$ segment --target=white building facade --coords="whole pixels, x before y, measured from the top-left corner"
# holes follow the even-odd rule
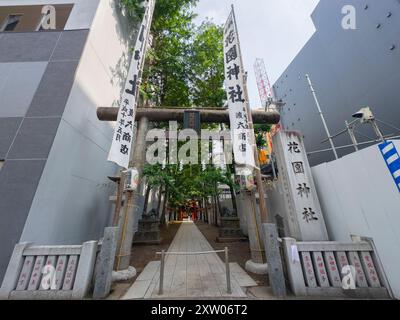
[[[96,109],[100,106],[117,106],[126,75],[131,41],[136,33],[120,9],[118,0],[0,0],[0,64],[0,243],[0,284],[14,246],[17,242],[26,241],[42,244],[79,244],[85,241],[101,238],[104,228],[111,222],[112,208],[109,198],[114,192],[116,186],[106,177],[116,175],[118,168],[107,160],[113,134],[112,124],[97,120]],[[56,29],[48,30],[38,27],[43,18],[42,7],[52,5],[56,11]]]

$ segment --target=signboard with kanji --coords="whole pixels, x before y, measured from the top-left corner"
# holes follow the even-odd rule
[[[45,263],[45,256],[38,256],[35,261],[31,277],[30,278],[27,290],[33,291],[31,290],[37,290],[39,287],[42,274],[42,269]]]
[[[313,266],[313,262],[311,258],[310,252],[303,252],[301,253],[302,259],[303,272],[305,276],[306,284],[308,287],[315,288],[317,287],[317,284],[314,270]]]
[[[289,132],[280,130],[273,138],[274,150],[278,167],[278,183],[281,190],[270,196],[273,202],[280,202],[277,214],[284,217],[284,224],[287,230],[285,235],[295,238],[300,241],[328,241],[328,236],[324,219],[309,165],[307,155],[301,135],[297,132]]]
[[[335,257],[334,252],[330,252],[328,251],[323,253],[325,258],[328,275],[330,282],[331,283],[333,287],[342,287],[342,284],[340,274],[341,270],[339,270],[336,261]]]
[[[129,163],[134,129],[135,115],[139,93],[139,86],[141,79],[142,68],[147,46],[148,37],[154,9],[155,1],[153,0],[149,0],[147,6],[135,46],[127,78],[124,89],[122,93],[117,121],[112,143],[108,158],[108,161],[114,162],[124,168],[129,168]]]
[[[244,75],[239,41],[233,9],[224,27],[224,48],[225,70],[225,80],[230,118],[230,122],[233,150],[235,161],[238,167],[243,166],[253,168],[255,164],[253,149],[251,143],[251,135],[252,133],[250,129],[244,90]]]
[[[199,135],[201,132],[201,118],[200,111],[194,110],[188,110],[184,111],[184,129],[190,129],[195,130]]]
[[[17,291],[22,290],[26,290],[29,282],[34,265],[35,257],[31,256],[29,256],[25,258],[25,260],[23,266],[17,285],[16,289]]]

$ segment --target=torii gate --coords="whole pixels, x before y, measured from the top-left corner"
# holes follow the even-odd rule
[[[140,177],[142,173],[144,161],[145,138],[149,121],[158,121],[179,120],[183,119],[185,109],[171,108],[137,108],[138,101],[137,86],[141,83],[146,51],[150,34],[150,28],[156,0],[149,0],[143,20],[141,31],[138,36],[135,46],[135,53],[132,57],[132,61],[128,72],[130,76],[126,81],[124,90],[121,97],[121,106],[124,102],[133,112],[125,114],[116,108],[98,109],[99,120],[107,121],[123,120],[139,121],[137,132],[137,136],[134,147],[131,143],[131,149],[124,145],[128,152],[122,152],[117,143],[112,145],[108,159],[125,167],[136,168]],[[238,110],[243,110],[247,117],[248,128],[253,131],[253,123],[266,123],[275,124],[279,122],[279,113],[252,112],[250,108],[247,89],[247,73],[244,72],[239,40],[233,6],[232,11],[228,19],[231,32],[236,33],[229,43],[236,39],[235,54],[230,56],[230,61],[225,61],[225,67],[229,68],[228,63],[233,61],[239,57],[240,61],[236,61],[239,66],[236,76],[236,80],[230,79],[230,85],[240,90],[240,97],[233,97],[234,109],[228,99],[229,109],[199,109],[201,122],[230,123],[229,111]],[[133,227],[134,219],[133,210],[137,197],[137,193],[127,192],[126,203],[124,210],[124,223],[122,227],[121,238],[118,248],[116,268],[120,270],[128,268],[133,234]],[[246,144],[250,144],[253,150],[254,162],[251,166],[255,166],[255,176],[259,193],[259,205],[262,218],[266,221],[268,215],[265,201],[256,145],[253,132]],[[121,205],[119,197],[117,203],[117,208]],[[113,133],[117,137],[117,130]],[[262,260],[260,257],[254,260]],[[224,50],[228,47],[226,43]],[[228,29],[224,28],[224,33]],[[134,152],[129,152],[134,148]],[[115,137],[114,142],[118,140]],[[191,110],[197,109],[187,108]]]
[[[185,111],[199,111],[202,124],[203,123],[224,123],[229,124],[229,113],[227,108],[179,108],[173,107],[151,108],[142,108],[137,108],[135,119],[138,121],[145,117],[151,122],[183,121]],[[252,111],[253,122],[257,124],[277,124],[280,120],[280,114],[277,112],[260,111]],[[98,119],[102,121],[116,121],[119,108],[115,107],[101,107],[97,109]]]
[[[202,123],[230,123],[229,112],[227,108],[173,108],[169,107],[157,108],[148,108],[138,107],[135,118],[138,122],[135,144],[131,157],[130,167],[135,167],[139,173],[139,185],[144,163],[145,136],[146,137],[149,122],[183,121],[185,111],[199,111],[200,117]],[[138,198],[136,193],[129,192],[127,196],[124,213],[125,220],[122,230],[122,237],[118,245],[118,249],[116,266],[117,270],[122,270],[128,268],[133,237],[134,211]],[[260,124],[278,124],[280,120],[280,113],[273,111],[252,111],[253,123]],[[96,110],[99,121],[116,121],[119,109],[114,107],[100,107]],[[121,185],[118,192],[116,212],[119,214],[121,208],[122,190]]]

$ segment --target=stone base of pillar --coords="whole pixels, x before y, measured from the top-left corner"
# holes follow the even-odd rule
[[[160,221],[157,219],[144,218],[144,219],[139,220],[139,223],[138,230],[135,235],[133,239],[133,244],[141,244],[156,245],[161,243],[160,232]]]
[[[239,218],[234,216],[229,216],[231,217],[221,217],[220,222],[221,220],[221,225],[219,228],[219,235],[216,240],[218,242],[222,243],[226,242],[247,241],[247,238],[243,236],[243,235],[240,228],[240,222]]]
[[[112,282],[123,281],[129,280],[135,277],[137,273],[136,269],[132,266],[129,266],[128,269],[117,271],[113,271],[112,274]]]
[[[247,271],[256,274],[258,274],[263,275],[268,273],[268,265],[267,263],[263,264],[258,263],[251,261],[253,260],[248,260],[245,265],[246,272]]]

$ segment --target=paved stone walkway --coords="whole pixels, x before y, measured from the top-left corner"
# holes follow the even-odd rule
[[[167,255],[165,263],[164,288],[164,295],[158,296],[159,284],[159,273],[160,261],[154,261],[150,262],[139,276],[135,282],[122,299],[181,298],[185,297],[189,298],[204,297],[236,297],[234,298],[246,297],[243,287],[248,287],[257,286],[254,280],[236,263],[230,263],[232,294],[227,293],[225,265],[216,253],[200,255]],[[168,252],[201,252],[214,250],[193,222],[183,222],[169,248]]]

